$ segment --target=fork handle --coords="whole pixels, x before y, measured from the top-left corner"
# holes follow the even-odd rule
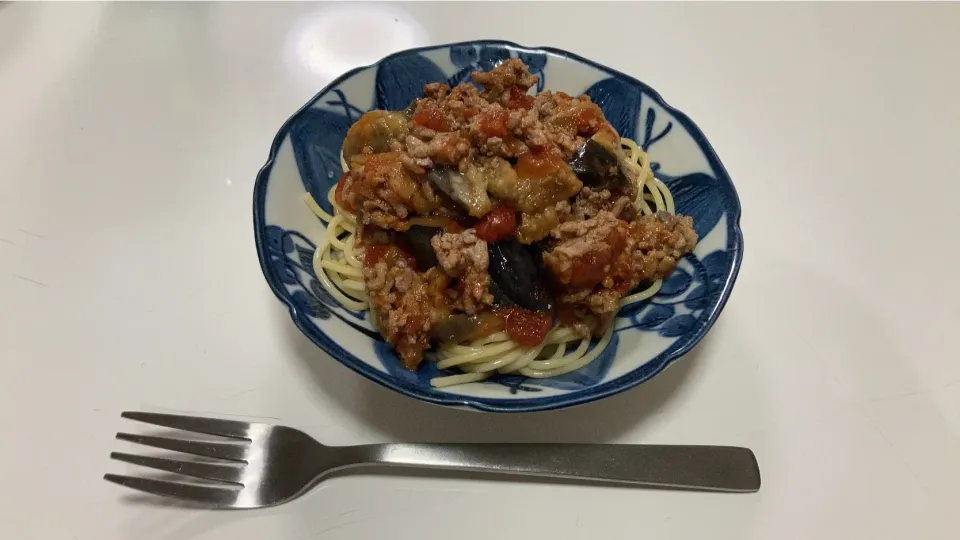
[[[651,487],[731,492],[756,492],[760,486],[760,472],[754,453],[747,448],[723,446],[570,444],[384,444],[356,447],[352,449],[361,452],[357,461],[375,465],[422,468],[469,472],[498,473],[514,475],[590,480]]]

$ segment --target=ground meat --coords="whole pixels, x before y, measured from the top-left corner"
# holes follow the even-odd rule
[[[427,83],[424,87],[424,95],[428,98],[437,99],[441,99],[449,93],[450,89],[449,85],[437,82],[432,83]]]
[[[640,217],[631,223],[630,232],[631,236],[636,242],[631,259],[632,270],[637,282],[661,278],[670,274],[681,257],[694,248],[698,238],[693,226],[692,218],[688,216],[674,215],[662,212],[652,215],[647,215]]]
[[[481,307],[492,304],[493,298],[489,291],[490,277],[488,271],[489,260],[486,242],[477,238],[475,229],[469,229],[459,233],[445,233],[432,238],[431,243],[441,267],[451,277],[461,278],[462,290],[459,299],[465,312],[474,315]]]
[[[591,336],[599,338],[607,328],[613,317],[613,313],[603,315],[599,315],[582,306],[576,305],[572,303],[564,303],[559,306],[558,313],[558,318],[559,322],[563,327],[571,329],[581,337],[588,338]]]
[[[553,230],[552,236],[560,241],[552,250],[544,254],[544,261],[565,290],[560,299],[563,304],[587,310],[602,317],[612,316],[618,310],[620,299],[641,282],[663,278],[671,273],[682,256],[692,250],[697,240],[691,218],[662,213],[640,217],[629,223],[616,218],[611,211],[602,210],[593,218],[582,221],[567,221]]]
[[[401,261],[379,261],[375,265],[364,268],[364,278],[373,309],[375,310],[378,328],[387,341],[395,346],[400,357],[408,368],[414,369],[422,359],[423,353],[429,346],[429,333],[434,324],[447,312],[446,303],[443,291],[446,287],[446,276],[434,269],[423,274],[418,273]]]
[[[593,313],[602,314],[615,313],[619,308],[619,303],[621,299],[621,293],[618,291],[604,288],[592,294],[586,298],[585,304]]]
[[[436,136],[437,132],[434,130],[426,127],[414,125],[410,130],[410,132],[414,137],[423,141],[428,141],[432,139]]]
[[[471,147],[469,141],[458,133],[439,133],[430,143],[432,149],[430,157],[438,164],[456,166],[462,159],[468,155]]]
[[[554,143],[564,154],[565,158],[569,159],[585,142],[585,138],[565,131],[557,130],[549,130],[545,132],[548,140]]]
[[[627,223],[618,219],[611,212],[601,211],[596,217],[581,221],[569,221],[556,227],[551,234],[559,242],[549,251],[543,254],[544,262],[559,282],[571,289],[587,289],[600,283],[609,272],[611,263],[623,251],[627,236]]]
[[[546,91],[535,97],[526,95],[537,79],[519,59],[510,59],[488,72],[475,72],[472,78],[486,90],[481,95],[473,84],[464,83],[452,89],[441,83],[432,83],[425,86],[425,97],[416,101],[413,115],[404,134],[403,146],[411,159],[403,162],[414,171],[413,164],[429,170],[424,160],[429,159],[438,164],[452,165],[463,161],[468,154],[475,152],[482,156],[493,156],[512,159],[530,152],[557,150],[568,160],[590,135],[602,127],[609,127],[599,108],[586,97],[575,98],[563,93]]]
[[[405,153],[401,154],[401,161],[406,169],[416,175],[420,175],[425,173],[428,168],[433,168],[433,161],[429,158],[414,158]]]
[[[477,238],[475,229],[468,229],[459,233],[446,233],[435,236],[431,239],[431,244],[437,256],[437,260],[446,273],[453,277],[460,277],[470,269],[479,269],[486,270],[489,261],[486,242]]]
[[[570,202],[565,200],[557,203],[555,206],[556,213],[558,218],[558,222],[561,223],[568,221],[571,217],[572,208]]]
[[[574,98],[562,92],[543,91],[535,97],[532,110],[537,112],[539,121],[525,134],[529,144],[535,138],[539,141],[545,138],[551,142],[563,152],[566,159],[570,158],[584,143],[587,138],[595,134],[602,128],[615,132],[605,118],[599,107],[586,96]]]
[[[519,119],[519,125],[515,131],[516,134],[521,136],[529,148],[536,149],[546,149],[551,142],[540,120],[540,116],[539,112],[535,107],[529,110],[521,111],[514,111],[515,114],[522,115]]]
[[[527,66],[519,59],[509,59],[504,61],[489,72],[472,72],[472,79],[486,90],[483,97],[491,101],[497,101],[512,87],[518,87],[524,93],[536,84],[538,79],[535,75],[530,74]]]
[[[375,265],[363,268],[363,272],[368,295],[375,296],[381,294],[389,294],[389,290],[387,283],[389,266],[386,262],[382,262]],[[391,285],[392,288],[392,280]]]
[[[401,154],[395,152],[367,155],[363,166],[351,170],[349,180],[345,185],[342,196],[347,208],[359,208],[361,220],[364,224],[372,224],[385,229],[403,230],[407,228],[406,219],[410,213],[425,214],[437,208],[441,204],[431,186],[414,176]]]
[[[435,164],[456,165],[467,155],[470,149],[470,143],[458,133],[446,133],[433,133],[429,141],[424,141],[412,135],[408,135],[405,140],[407,154],[413,159],[429,158]]]
[[[588,326],[591,332],[598,336],[602,334],[602,330],[606,328],[605,324],[596,324],[600,321],[605,321],[614,316],[619,309],[622,296],[621,292],[613,289],[603,288],[602,286],[595,289],[587,289],[561,295],[560,300],[564,306],[575,306],[579,321],[591,321],[587,314],[600,318],[592,320]]]
[[[510,152],[505,143],[504,139],[500,137],[486,137],[478,132],[471,132],[479,140],[478,147],[480,153],[485,156],[502,157],[510,156]]]
[[[486,73],[473,73],[473,82],[452,87],[438,81],[424,86],[424,96],[402,111],[369,111],[349,129],[343,149],[351,170],[341,180],[337,195],[343,207],[358,214],[358,245],[364,258],[364,278],[379,328],[409,368],[417,365],[429,343],[429,331],[436,322],[452,313],[489,314],[492,301],[487,246],[472,228],[495,207],[505,208],[518,218],[513,236],[523,244],[536,243],[543,252],[543,264],[553,276],[560,324],[586,335],[600,336],[618,310],[620,299],[642,282],[666,276],[698,240],[689,217],[662,215],[638,217],[634,204],[638,183],[605,184],[606,189],[585,188],[568,161],[589,139],[621,155],[619,136],[590,97],[548,91],[529,95],[537,79],[519,59],[508,59]],[[427,223],[447,230],[430,240],[439,265],[425,272],[416,272],[412,256],[392,243],[413,223]],[[629,181],[636,174],[621,167]]]
[[[517,140],[510,126],[513,112],[496,103],[483,102],[483,104],[464,126],[468,138],[481,154],[487,156],[514,157],[521,149],[522,142]]]
[[[461,84],[453,89],[442,101],[441,106],[450,113],[450,116],[455,120],[455,124],[451,126],[451,129],[462,129],[466,122],[484,108],[490,105],[488,102],[482,99],[476,87],[470,84]]]
[[[631,199],[624,195],[614,196],[609,189],[595,190],[585,186],[578,194],[571,208],[570,220],[582,220],[594,217],[602,210],[610,211],[616,217],[629,221],[636,217],[636,209]]]

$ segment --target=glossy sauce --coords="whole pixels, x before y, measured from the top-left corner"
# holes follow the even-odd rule
[[[502,205],[496,207],[485,215],[475,227],[477,237],[487,242],[495,242],[501,239],[513,236],[517,224],[515,211],[508,206]]]
[[[552,327],[552,320],[548,314],[533,312],[520,308],[508,308],[503,311],[506,331],[513,341],[524,347],[534,347],[543,342]]]
[[[377,244],[364,247],[364,260],[365,266],[370,267],[374,266],[380,261],[386,262],[388,266],[392,266],[402,259],[411,268],[416,270],[416,260],[411,254],[397,246],[386,244]]]
[[[447,123],[441,110],[435,103],[428,101],[420,101],[412,118],[413,123],[440,132],[447,130]]]
[[[479,130],[488,137],[498,137],[503,138],[507,136],[508,132],[506,125],[507,120],[509,116],[509,111],[502,109],[495,109],[482,112],[478,120]]]

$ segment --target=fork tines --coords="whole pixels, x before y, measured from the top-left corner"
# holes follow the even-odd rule
[[[207,504],[226,506],[235,505],[242,482],[243,469],[250,446],[240,441],[250,442],[251,424],[244,422],[155,413],[133,412],[122,412],[121,417],[168,428],[235,439],[237,441],[202,441],[132,434],[120,432],[115,436],[121,440],[170,451],[224,461],[211,463],[205,463],[116,452],[111,453],[110,457],[119,461],[194,478],[220,483],[201,485],[191,483],[113,474],[106,474],[103,479],[123,486],[153,494],[184,499]]]
[[[241,439],[250,440],[248,436],[252,424],[245,422],[167,414],[126,411],[121,413],[121,417],[164,427],[205,434]]]

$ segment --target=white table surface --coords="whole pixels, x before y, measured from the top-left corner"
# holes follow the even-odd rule
[[[559,9],[533,5],[27,4],[0,5],[0,420],[0,537],[5,540],[308,539],[676,538],[689,539],[956,539],[960,533],[960,300],[957,204],[960,199],[960,5],[567,5]],[[252,241],[252,184],[277,129],[290,114],[340,72],[402,48],[484,37],[567,48],[643,79],[698,122],[727,166],[742,199],[745,254],[738,284],[716,327],[694,352],[646,385],[598,403],[551,413],[505,416],[447,410],[398,396],[343,368],[300,335],[263,280]],[[521,441],[733,444],[755,449],[764,483],[758,494],[724,495],[437,478],[363,476],[335,478],[299,500],[273,509],[238,513],[190,510],[140,497],[100,479],[126,467],[107,458],[111,450],[131,450],[112,435],[137,427],[118,417],[127,408],[257,419],[295,426],[330,444],[400,441]]]

